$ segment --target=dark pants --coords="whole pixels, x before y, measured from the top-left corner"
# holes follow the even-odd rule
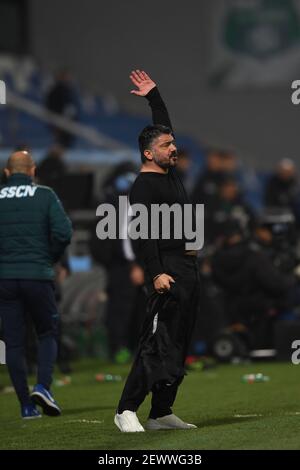
[[[127,380],[118,407],[118,414],[126,410],[136,411],[150,390],[152,394],[152,405],[150,413],[150,417],[154,419],[172,413],[171,408],[175,400],[179,384],[181,383],[185,374],[184,365],[195,322],[199,295],[199,276],[197,260],[194,256],[178,255],[164,255],[162,259],[165,273],[171,275],[176,281],[172,286],[169,292],[161,295],[155,292],[151,280],[147,288],[149,293],[147,309],[147,316],[143,325],[138,352]]]
[[[108,335],[108,343],[110,356],[112,360],[115,354],[121,349],[129,347],[129,341],[130,327],[134,304],[137,289],[132,283],[130,279],[129,267],[126,263],[125,265],[114,265],[108,269],[108,284],[107,289],[108,295],[108,299],[106,315],[106,323]]]
[[[32,318],[38,338],[38,361],[37,383],[42,384],[45,388],[49,389],[52,381],[52,374],[57,352],[56,338],[56,326],[58,318],[58,314],[55,301],[54,286],[51,281],[23,280],[0,280],[0,314],[2,322],[3,332],[3,336],[6,347],[6,360],[9,373],[21,405],[26,405],[30,403],[30,396],[27,382],[25,354],[25,347],[26,325],[25,312],[28,312]]]
[[[133,352],[137,351],[137,339],[146,310],[146,295],[144,289],[133,284],[130,278],[130,270],[128,264],[120,266],[113,266],[109,268],[107,273],[108,277],[108,284],[107,288],[108,296],[108,300],[106,312],[106,324],[108,336],[108,342],[110,358],[114,361],[115,355],[121,348],[126,348]]]

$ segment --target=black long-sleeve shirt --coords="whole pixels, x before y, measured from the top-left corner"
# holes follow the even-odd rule
[[[138,176],[133,185],[130,192],[129,199],[131,205],[139,203],[146,206],[150,215],[151,204],[166,204],[170,206],[177,203],[181,206],[183,216],[183,205],[190,202],[182,183],[175,169],[171,167],[166,174],[155,172],[141,172]],[[149,235],[148,240],[140,239],[138,245],[138,251],[146,269],[152,278],[157,275],[165,272],[161,260],[161,253],[168,252],[184,253],[187,240],[184,235],[183,224],[182,227],[182,236],[179,240],[174,238],[174,220],[171,212],[170,225],[170,239],[161,239],[161,225],[160,223],[159,239],[151,239],[150,224],[150,217],[148,225]],[[173,131],[168,112],[156,86],[150,91],[146,97],[152,110],[152,116],[153,124],[160,124],[169,127]]]

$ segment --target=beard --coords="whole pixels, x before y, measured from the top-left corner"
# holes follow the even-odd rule
[[[154,156],[154,160],[157,165],[161,168],[164,169],[168,169],[177,165],[177,153],[175,150],[170,156],[168,160],[164,161],[159,160],[156,156]]]

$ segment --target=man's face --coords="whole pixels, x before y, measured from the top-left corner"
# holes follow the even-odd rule
[[[222,185],[222,187],[220,189],[220,194],[222,198],[223,199],[229,201],[233,201],[237,198],[238,194],[238,186],[234,183],[236,182],[227,182],[226,184]]]
[[[170,134],[162,134],[152,142],[151,149],[151,155],[155,163],[162,168],[166,169],[177,165],[177,150],[173,136]]]
[[[256,234],[257,239],[265,245],[269,245],[272,243],[273,237],[271,230],[266,227],[260,226],[262,227],[257,227],[255,231],[255,236]]]
[[[286,165],[287,166],[283,166],[283,165],[279,168],[278,175],[279,173],[279,178],[284,181],[289,181],[293,179],[295,177],[296,173],[295,167]]]
[[[223,169],[222,162],[220,157],[218,153],[214,152],[212,152],[208,154],[207,159],[207,166],[210,171],[215,172],[221,172]]]

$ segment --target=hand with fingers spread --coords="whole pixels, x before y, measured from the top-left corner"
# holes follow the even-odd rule
[[[171,284],[171,283],[175,283],[175,281],[172,276],[164,273],[155,278],[154,281],[154,287],[157,293],[162,294],[169,290],[170,290]]]
[[[135,90],[131,90],[130,94],[133,94],[144,97],[145,96],[156,86],[155,82],[143,71],[141,71],[137,69],[138,70],[133,70],[130,75],[131,82],[139,89]]]

